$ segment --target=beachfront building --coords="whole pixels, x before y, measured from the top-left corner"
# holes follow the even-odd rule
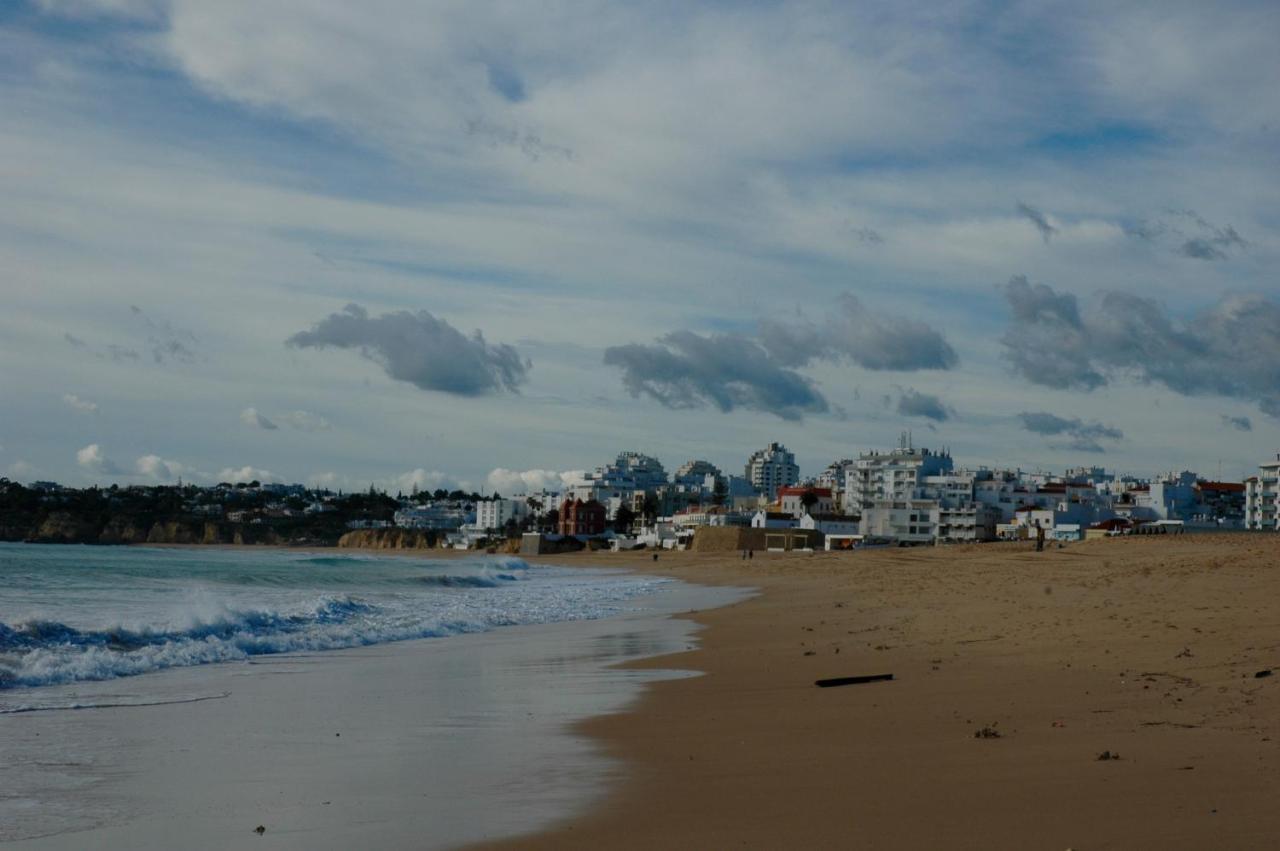
[[[530,512],[528,503],[523,499],[509,499],[495,498],[477,502],[475,526],[481,530],[502,530],[512,521],[518,523],[527,518]]]
[[[670,518],[671,524],[678,529],[695,529],[702,526],[722,527],[727,526],[744,526],[749,524],[751,517],[723,506],[692,506],[676,512]]]
[[[464,504],[451,502],[438,502],[426,505],[403,507],[394,514],[393,519],[397,527],[452,532],[473,521],[474,515]]]
[[[1244,483],[1201,480],[1196,483],[1197,497],[1193,514],[1187,519],[1197,526],[1212,526],[1220,528],[1240,528],[1244,527],[1246,488]]]
[[[1260,464],[1258,476],[1249,478],[1246,484],[1245,511],[1245,524],[1247,529],[1280,531],[1280,454],[1276,459]]]
[[[797,485],[779,488],[777,509],[798,519],[809,513],[825,515],[835,513],[835,499],[830,488]]]
[[[751,519],[751,527],[759,529],[777,529],[798,528],[798,520],[790,514],[783,512],[761,509],[754,514]]]
[[[593,499],[585,501],[569,497],[561,506],[559,512],[559,533],[568,536],[590,536],[603,534],[606,526],[606,510],[604,505]]]
[[[638,514],[642,512],[645,495],[655,495],[668,484],[667,475],[659,459],[638,452],[626,451],[619,454],[613,463],[600,467],[567,487],[568,497],[585,502],[594,500],[605,506],[609,521],[614,518],[618,509],[624,506]]]
[[[953,470],[953,462],[949,453],[935,453],[925,448],[915,449],[905,435],[899,447],[887,453],[873,451],[860,456],[853,467],[845,473],[845,512],[857,516],[879,501],[905,501],[915,498],[917,488],[926,477],[946,475]]]
[[[903,500],[876,500],[863,509],[860,526],[861,534],[868,537],[887,538],[906,544],[926,544],[938,542],[973,542],[996,540],[996,529],[1000,516],[997,509],[976,502],[947,506],[935,499],[907,499]]]
[[[825,536],[860,537],[860,520],[841,514],[806,514],[799,519],[799,528],[821,532]]]
[[[749,481],[756,492],[763,494],[770,500],[777,499],[778,489],[796,484],[799,480],[799,469],[793,454],[781,444],[774,442],[766,448],[752,453],[745,466],[745,478]]]

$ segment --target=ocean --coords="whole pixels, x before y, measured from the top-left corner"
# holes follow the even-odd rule
[[[447,847],[536,828],[591,801],[615,767],[566,729],[577,720],[624,707],[648,680],[680,674],[616,669],[614,663],[692,647],[695,627],[671,613],[724,604],[742,594],[608,569],[550,566],[502,556],[444,559],[280,550],[0,545],[0,812],[0,839],[21,848],[172,847],[235,847],[257,822],[269,827],[275,847]]]

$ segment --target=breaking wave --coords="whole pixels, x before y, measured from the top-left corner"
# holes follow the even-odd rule
[[[120,622],[106,626],[85,609],[70,618],[52,604],[29,616],[0,623],[0,690],[125,677],[170,668],[243,660],[260,655],[331,650],[412,639],[441,637],[484,631],[498,627],[607,617],[622,610],[622,602],[655,589],[663,580],[635,577],[586,577],[543,567],[533,572],[521,558],[503,558],[422,565],[334,556],[289,569],[264,586],[264,575],[218,574],[219,581],[195,588],[185,578],[174,582],[182,597],[173,600],[169,584],[135,591],[129,599],[103,597],[101,611],[119,611]],[[347,592],[356,574],[363,574],[364,587]],[[336,583],[329,567],[348,567]],[[298,587],[304,581],[321,583],[310,588]]]

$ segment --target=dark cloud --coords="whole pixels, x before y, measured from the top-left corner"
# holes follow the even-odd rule
[[[956,353],[941,334],[924,322],[904,317],[876,313],[867,309],[852,294],[844,294],[839,301],[839,309],[823,323],[764,320],[759,325],[759,343],[783,366],[796,367],[803,366],[814,360],[851,361],[866,369],[908,371],[927,369],[949,369],[959,361]]]
[[[1249,243],[1230,225],[1216,225],[1205,219],[1194,210],[1183,209],[1179,210],[1166,210],[1163,217],[1152,221],[1141,221],[1124,229],[1129,236],[1153,243],[1172,240],[1174,252],[1186,258],[1209,261],[1220,261],[1228,259],[1231,249],[1245,249]]]
[[[195,363],[196,355],[192,347],[198,340],[191,331],[176,328],[166,320],[156,320],[151,317],[141,308],[135,305],[130,305],[130,312],[146,328],[148,345],[155,363],[161,364],[169,360],[173,360],[185,363]]]
[[[1123,440],[1123,433],[1120,429],[1095,422],[1087,423],[1078,418],[1066,418],[1045,412],[1024,412],[1018,415],[1025,429],[1034,433],[1047,436],[1061,435],[1070,438],[1070,442],[1060,447],[1073,450],[1100,453],[1105,451],[1099,440]]]
[[[1247,432],[1252,431],[1252,423],[1250,418],[1246,416],[1235,416],[1221,415],[1221,419],[1224,425],[1229,426],[1240,431]]]
[[[390,378],[411,383],[420,388],[464,396],[473,396],[504,390],[516,392],[532,366],[520,357],[514,348],[505,344],[488,344],[478,330],[468,337],[448,323],[426,311],[400,311],[372,317],[360,305],[350,304],[342,312],[333,314],[315,324],[311,330],[297,333],[286,340],[286,345],[299,348],[324,348],[329,346],[358,350],[361,355],[381,365]]]
[[[1012,322],[1003,338],[1004,353],[1016,372],[1036,384],[1057,388],[1091,390],[1124,375],[1145,383],[1161,384],[1182,395],[1215,395],[1252,400],[1266,413],[1280,418],[1280,304],[1259,295],[1229,296],[1185,322],[1176,321],[1155,300],[1115,291],[1102,293],[1097,309],[1086,315],[1081,312],[1073,295],[1057,293],[1045,285],[1033,285],[1018,275],[1003,290],[1013,313]]]
[[[865,244],[872,245],[882,244],[884,240],[883,236],[877,231],[869,227],[857,227],[852,229],[854,236],[861,242]]]
[[[904,390],[898,401],[897,408],[898,413],[905,416],[921,417],[937,421],[944,421],[950,418],[950,411],[940,398],[934,395],[919,392],[911,388]]]
[[[106,348],[106,356],[117,362],[127,361],[136,361],[140,359],[140,355],[136,350],[114,344],[109,344]]]
[[[1030,221],[1040,233],[1045,243],[1049,242],[1052,236],[1058,232],[1058,228],[1052,225],[1042,211],[1019,201],[1016,208],[1019,214]]]
[[[74,348],[91,353],[101,360],[109,359],[116,362],[129,361],[136,361],[140,359],[139,353],[133,349],[115,344],[110,344],[101,348],[91,345],[84,340],[68,332],[64,336],[64,340]]]
[[[607,348],[603,363],[623,369],[623,385],[633,397],[648,395],[669,408],[696,408],[710,403],[725,413],[739,407],[767,412],[789,420],[799,420],[804,413],[823,413],[829,409],[827,401],[810,380],[783,366],[762,346],[754,340],[738,335],[718,335],[702,336],[685,330],[663,336],[655,345],[632,344]]]
[[[1186,239],[1180,247],[1180,251],[1183,255],[1194,259],[1211,260],[1224,260],[1228,257],[1227,248],[1244,248],[1247,244],[1234,229],[1229,225],[1223,228],[1213,228],[1210,234],[1197,236]]]

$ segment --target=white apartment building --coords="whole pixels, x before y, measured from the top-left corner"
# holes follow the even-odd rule
[[[782,445],[776,442],[752,454],[745,467],[745,476],[755,490],[763,494],[770,500],[776,499],[779,488],[796,484],[799,480],[799,469],[793,454]]]
[[[936,453],[926,449],[914,449],[905,436],[900,447],[887,453],[873,452],[862,454],[851,469],[846,470],[845,485],[845,513],[858,515],[878,501],[904,501],[916,498],[917,488],[926,477],[940,476],[953,471],[953,461],[948,453]]]
[[[1245,529],[1280,531],[1280,455],[1274,460],[1265,462],[1259,466],[1259,475],[1246,481]]]
[[[529,507],[524,499],[491,499],[481,501],[476,503],[476,515],[475,526],[482,530],[503,530],[510,519],[520,523],[529,513]]]
[[[944,506],[936,499],[907,499],[903,500],[877,500],[863,509],[860,529],[863,536],[891,538],[900,542],[912,544],[925,544],[937,541],[954,542],[990,541],[995,539],[999,511],[989,506],[972,502],[953,506]]]

